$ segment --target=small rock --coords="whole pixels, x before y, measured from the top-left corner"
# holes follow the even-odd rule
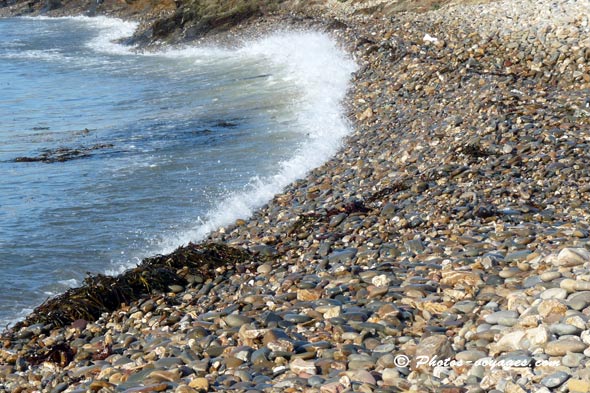
[[[541,380],[541,384],[549,388],[553,388],[557,387],[561,385],[570,377],[567,373],[560,371],[549,375]]]
[[[152,379],[159,382],[166,381],[171,382],[176,381],[181,378],[180,377],[180,373],[177,371],[155,370],[148,375],[148,378]]]
[[[180,385],[178,386],[177,386],[174,392],[177,393],[197,393],[197,391],[187,385]]]
[[[571,279],[565,279],[560,282],[560,287],[568,291],[568,292],[583,291],[590,291],[590,282],[586,281],[579,281]]]
[[[567,352],[580,353],[584,351],[587,347],[587,345],[581,341],[571,338],[565,338],[559,340],[550,342],[546,345],[545,349],[545,353],[551,356],[563,356],[567,354]]]
[[[389,219],[395,216],[396,210],[396,205],[390,202],[389,202],[385,204],[384,204],[381,210],[381,216],[385,218],[385,219]]]
[[[352,370],[354,371],[349,371],[345,372],[345,375],[349,377],[351,381],[355,382],[368,383],[366,384],[376,385],[376,381],[372,374],[369,372],[365,370]]]
[[[272,265],[268,263],[267,263],[260,265],[257,269],[257,273],[263,274],[267,274],[271,272],[272,270]]]
[[[328,261],[331,263],[346,263],[352,261],[356,255],[358,251],[356,248],[348,248],[350,249],[337,250],[328,255]]]
[[[490,345],[490,355],[503,352],[507,352],[519,350],[526,346],[526,342],[523,340],[526,336],[526,332],[521,330],[517,330],[506,334],[499,339],[498,342]]]
[[[588,381],[577,379],[570,379],[567,383],[567,387],[570,393],[589,393],[590,391],[590,381]]]
[[[422,339],[416,348],[416,352],[411,364],[414,370],[422,369],[423,370],[428,368],[428,364],[417,364],[418,359],[433,359],[436,355],[437,359],[442,359],[442,360],[453,357],[454,353],[449,340],[446,336],[440,335],[433,335],[426,338]]]
[[[565,289],[561,288],[551,288],[544,291],[540,294],[540,298],[543,299],[565,299],[567,296],[567,292]]]
[[[341,224],[344,219],[348,216],[346,213],[341,213],[334,216],[330,219],[329,226],[333,228],[336,227]]]
[[[563,323],[557,323],[550,326],[550,331],[558,336],[569,335],[579,334],[582,330],[577,327],[569,324]]]
[[[478,350],[466,350],[468,351],[459,352],[455,357],[456,360],[460,360],[466,362],[474,362],[480,359],[484,358],[488,356],[485,352]]]
[[[338,317],[341,315],[342,309],[340,306],[333,306],[335,307],[330,307],[327,309],[326,310],[323,315],[325,319],[329,319]]]
[[[378,287],[388,286],[391,282],[390,278],[386,275],[380,275],[373,277],[371,281],[373,285],[377,286]]]
[[[256,255],[259,255],[263,257],[269,258],[277,255],[277,250],[272,246],[261,244],[263,245],[255,245],[251,247],[250,246],[250,250]]]
[[[567,367],[574,368],[575,368],[579,367],[582,361],[585,357],[586,356],[580,353],[567,353],[562,359],[562,364]]]
[[[557,299],[549,299],[541,301],[537,308],[540,315],[545,318],[551,315],[560,316],[564,316],[568,308],[561,300]]]
[[[465,314],[471,313],[477,306],[477,304],[475,301],[467,300],[456,302],[452,308],[457,310]]]
[[[168,383],[162,383],[158,384],[148,385],[131,388],[125,390],[124,393],[145,393],[162,392],[167,390],[169,386]],[[92,385],[90,390],[93,390]]]
[[[557,256],[556,265],[561,266],[568,267],[580,265],[586,262],[590,261],[590,253],[582,248],[563,248]]]
[[[442,278],[440,282],[442,285],[446,285],[454,287],[456,286],[467,287],[476,287],[483,284],[480,274],[476,272],[445,271],[442,274]]]
[[[363,121],[369,119],[373,116],[373,111],[369,106],[363,113],[358,116],[358,120],[361,121]]]
[[[404,244],[408,252],[411,252],[419,254],[423,252],[424,250],[424,246],[421,240],[419,239],[411,239],[413,240],[406,241]]]
[[[344,391],[346,387],[338,382],[331,382],[320,387],[320,392],[323,393],[340,393]]]
[[[203,377],[198,377],[200,378],[196,378],[189,382],[189,387],[193,388],[199,391],[208,391],[209,389],[209,383],[207,379]]]
[[[298,290],[297,291],[297,300],[304,301],[312,301],[317,300],[321,297],[322,291],[319,289],[300,289]]]
[[[543,273],[539,276],[542,281],[545,282],[549,282],[561,277],[561,273],[560,272],[552,271],[551,272],[547,272]]]
[[[184,287],[180,285],[171,285],[167,288],[173,293],[179,293],[183,291],[184,291]]]
[[[252,323],[253,319],[249,317],[237,314],[228,314],[224,319],[228,326],[233,327],[239,327],[245,324]]]
[[[387,368],[382,371],[382,375],[381,375],[384,385],[389,386],[395,385],[400,376],[399,371],[395,368]]]
[[[279,329],[269,329],[266,333],[263,338],[263,343],[266,347],[272,351],[285,352],[291,352],[294,347],[293,343],[289,336],[283,331]]]
[[[297,374],[301,373],[305,373],[311,375],[316,375],[317,373],[316,367],[313,361],[306,361],[300,358],[295,358],[289,365],[290,370]]]
[[[484,318],[486,323],[493,324],[498,324],[506,326],[512,326],[518,322],[518,318],[519,314],[515,311],[507,310],[502,310],[504,311],[499,311],[488,315]]]

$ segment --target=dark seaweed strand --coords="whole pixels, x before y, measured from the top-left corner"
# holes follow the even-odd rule
[[[77,320],[96,321],[102,313],[115,311],[124,303],[128,304],[152,293],[163,292],[167,290],[170,285],[186,285],[185,274],[197,274],[202,276],[206,279],[214,277],[214,269],[223,266],[232,266],[247,261],[252,256],[247,251],[217,243],[194,244],[190,243],[186,246],[182,247],[167,255],[160,255],[144,259],[136,268],[131,269],[116,277],[101,275],[89,275],[81,287],[73,288],[58,296],[48,300],[36,309],[23,321],[16,324],[13,331],[17,331],[24,327],[39,323],[52,325],[56,327],[66,326]]]

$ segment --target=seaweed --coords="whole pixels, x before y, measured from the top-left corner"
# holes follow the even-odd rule
[[[313,224],[319,220],[322,217],[316,213],[310,213],[299,216],[287,231],[287,235],[291,235],[295,234],[296,235],[302,232],[308,224]]]
[[[123,303],[127,304],[153,293],[165,292],[170,285],[181,285],[186,286],[187,282],[184,277],[189,274],[197,274],[207,278],[214,278],[216,268],[227,265],[231,266],[244,262],[250,258],[251,254],[244,250],[217,243],[194,244],[190,242],[187,246],[181,247],[169,254],[156,256],[144,259],[136,268],[131,269],[116,277],[101,275],[88,275],[81,287],[73,288],[58,296],[50,299],[38,307],[23,321],[15,325],[14,331],[37,323],[48,324],[58,327],[66,326],[77,320],[94,321],[98,319],[102,313],[111,312],[119,308]]]
[[[462,150],[463,153],[470,156],[475,157],[487,157],[491,155],[490,151],[487,150],[476,144],[469,144],[465,146],[464,146]]]
[[[389,195],[411,188],[411,180],[408,178],[402,178],[391,185],[382,189],[377,191],[367,198],[367,202],[371,203],[382,199]]]
[[[58,364],[62,367],[67,366],[74,358],[74,353],[71,347],[66,343],[62,343],[54,345],[48,347],[44,347],[30,353],[25,357],[26,361],[32,365],[38,365],[46,361]]]
[[[360,200],[352,200],[352,201],[345,203],[342,207],[338,208],[334,208],[327,210],[327,217],[331,217],[338,214],[343,213],[349,214],[358,213],[367,213],[372,210],[366,206],[364,201]]]
[[[500,214],[496,207],[490,204],[488,205],[481,205],[475,208],[473,214],[475,216],[479,218],[487,218],[496,216]]]
[[[43,149],[39,155],[35,156],[20,156],[13,159],[12,162],[21,163],[39,162],[46,163],[64,162],[76,159],[87,158],[91,156],[93,151],[101,149],[107,149],[115,146],[112,144],[108,143],[106,144],[97,144],[90,146],[83,146],[76,148],[63,147],[52,149]]]

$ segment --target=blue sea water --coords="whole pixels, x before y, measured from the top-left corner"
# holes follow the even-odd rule
[[[49,297],[80,283],[88,272],[116,274],[152,254],[168,252],[189,241],[201,241],[210,230],[248,216],[289,183],[334,154],[349,129],[340,108],[354,64],[327,35],[311,32],[282,32],[248,42],[233,50],[210,47],[182,47],[155,53],[141,53],[112,41],[131,35],[136,25],[115,19],[78,17],[74,18],[28,18],[0,19],[0,216],[0,324],[4,325],[21,317]],[[17,157],[36,157],[61,148],[83,151],[86,156],[60,162],[14,162]]]

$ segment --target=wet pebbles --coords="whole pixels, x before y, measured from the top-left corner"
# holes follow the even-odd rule
[[[9,391],[86,392],[305,391],[309,392],[378,391],[505,392],[590,391],[590,361],[589,144],[590,45],[588,31],[589,6],[582,1],[512,1],[470,6],[458,5],[423,14],[348,14],[344,5],[329,10],[340,19],[329,26],[357,58],[361,69],[354,77],[347,106],[356,130],[336,157],[275,197],[252,218],[214,232],[209,239],[249,249],[255,257],[245,263],[215,270],[215,278],[187,285],[128,305],[93,322],[79,321],[61,330],[37,324],[6,335],[0,350],[0,386]],[[456,360],[454,365],[418,362],[419,357]]]

